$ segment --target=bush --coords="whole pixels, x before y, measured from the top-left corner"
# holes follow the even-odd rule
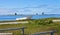
[[[28,22],[31,24],[35,24],[36,26],[36,24],[40,25],[44,25],[51,24],[52,23],[52,19],[48,19],[50,18],[46,19],[42,19],[32,20]]]
[[[52,22],[52,20],[50,19],[42,19],[44,20],[39,20],[41,21],[37,24],[44,25],[51,24]]]

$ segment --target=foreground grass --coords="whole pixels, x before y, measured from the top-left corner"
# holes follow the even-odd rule
[[[38,22],[40,22],[40,20],[42,20],[42,21],[46,19],[39,19],[36,21],[37,20],[27,20],[30,22],[26,24],[11,24],[13,25],[8,24],[4,25],[0,25],[0,29],[11,28],[23,27],[24,25],[26,27],[25,32],[26,35],[38,32],[41,32],[53,30],[57,30],[58,31],[54,34],[56,35],[60,35],[60,22],[50,23],[52,24],[48,24],[42,25],[35,22],[39,21]],[[5,32],[13,32],[13,35],[20,35],[22,33],[21,30],[12,30],[8,31]],[[48,20],[50,20],[49,18]],[[43,23],[44,23],[44,22],[43,21]]]

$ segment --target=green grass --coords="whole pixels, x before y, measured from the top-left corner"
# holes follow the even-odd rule
[[[9,25],[11,24],[0,25],[0,29],[9,28],[14,28],[21,27],[25,26],[26,27],[25,30],[25,34],[30,34],[38,32],[42,32],[47,31],[56,30],[58,31],[54,34],[56,35],[60,35],[60,22],[57,22],[53,23],[53,22],[49,24],[49,19],[50,20],[54,19],[53,18],[50,18],[46,19],[42,19],[32,20],[28,20],[29,23],[25,24],[13,24]],[[22,33],[21,30],[11,30],[9,31],[5,31],[8,32],[13,32],[14,34],[12,35],[20,35]],[[44,21],[48,21],[47,23]],[[40,23],[44,23],[44,24],[40,24]],[[47,24],[45,24],[45,23],[46,23]]]

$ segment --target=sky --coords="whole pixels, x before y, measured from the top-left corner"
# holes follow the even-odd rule
[[[46,14],[60,14],[60,0],[0,0],[0,15],[4,15],[17,13],[18,14],[37,14],[35,13],[41,14],[43,12]]]

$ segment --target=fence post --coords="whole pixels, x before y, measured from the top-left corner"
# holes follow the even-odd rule
[[[24,26],[22,29],[22,35],[24,35]]]
[[[51,35],[54,35],[54,32],[51,32]]]

